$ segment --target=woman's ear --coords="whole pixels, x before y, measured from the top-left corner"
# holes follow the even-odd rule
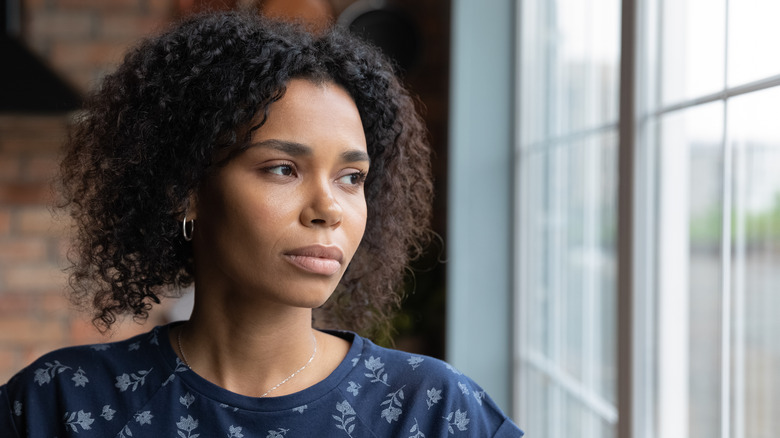
[[[191,193],[189,197],[187,198],[184,211],[186,216],[186,220],[196,220],[198,213],[198,205],[197,196],[195,193]]]

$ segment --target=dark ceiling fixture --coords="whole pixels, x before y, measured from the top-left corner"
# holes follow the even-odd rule
[[[0,112],[33,113],[45,113],[66,112],[78,109],[81,105],[82,99],[79,93],[56,73],[41,59],[29,50],[20,39],[21,31],[21,4],[19,0],[1,0],[0,5],[0,74]]]
[[[417,25],[405,11],[391,2],[382,0],[358,0],[345,9],[339,16],[337,24],[344,27],[380,48],[383,53],[395,61],[400,69],[400,73],[407,73],[417,65],[421,50],[421,42],[420,33]]]

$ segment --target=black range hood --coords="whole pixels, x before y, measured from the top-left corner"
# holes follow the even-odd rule
[[[0,4],[0,113],[51,113],[66,112],[78,109],[81,105],[82,99],[79,93],[56,73],[39,57],[30,50],[18,37],[21,33],[21,2],[11,0],[2,0]]]

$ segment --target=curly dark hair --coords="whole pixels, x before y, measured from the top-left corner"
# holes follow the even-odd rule
[[[144,321],[153,305],[193,283],[192,246],[181,237],[181,221],[190,195],[196,192],[203,179],[229,156],[245,147],[252,132],[266,120],[271,103],[281,99],[291,78],[305,78],[318,83],[328,81],[341,85],[353,98],[362,119],[372,168],[364,189],[369,212],[365,235],[339,286],[324,308],[325,324],[370,335],[380,329],[399,305],[405,271],[410,260],[420,255],[429,239],[432,190],[430,150],[415,100],[394,75],[393,66],[375,49],[338,28],[314,36],[295,26],[247,14],[233,12],[200,15],[186,19],[161,35],[142,41],[89,97],[70,134],[61,168],[61,182],[65,206],[73,218],[76,232],[70,277],[72,301],[93,310],[93,324],[105,332],[124,314]]]

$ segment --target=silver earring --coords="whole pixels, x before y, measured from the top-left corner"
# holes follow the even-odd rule
[[[195,219],[188,221],[187,220],[186,214],[182,222],[182,230],[183,238],[187,241],[191,241],[193,236],[194,229],[194,225]],[[190,223],[189,228],[189,233],[187,223],[189,222]]]

